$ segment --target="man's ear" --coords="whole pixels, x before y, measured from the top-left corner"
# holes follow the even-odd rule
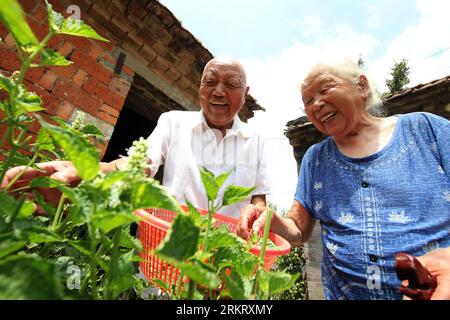
[[[370,93],[370,87],[369,82],[366,76],[364,75],[360,75],[359,78],[359,84],[363,91],[366,96],[366,100],[369,95]]]
[[[245,90],[245,97],[247,97],[248,93],[250,89],[250,88],[248,85]]]

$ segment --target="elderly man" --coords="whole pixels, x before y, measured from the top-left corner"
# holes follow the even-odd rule
[[[155,129],[148,139],[149,143],[149,151],[150,175],[154,177],[160,165],[164,165],[163,185],[183,204],[187,198],[196,208],[207,209],[207,199],[199,172],[199,165],[204,166],[216,175],[226,172],[232,172],[219,193],[219,199],[223,194],[223,190],[230,184],[248,187],[256,187],[251,197],[245,201],[222,209],[220,213],[238,218],[240,209],[250,203],[256,206],[265,206],[265,196],[268,192],[265,158],[263,152],[263,142],[260,136],[249,128],[247,124],[240,121],[237,115],[245,102],[249,89],[246,83],[246,75],[242,66],[236,59],[228,57],[210,59],[204,69],[199,90],[200,112],[173,111],[162,114]],[[38,175],[47,175],[71,185],[76,185],[80,180],[74,166],[69,161],[54,161],[38,164],[43,171],[38,171],[30,168],[20,179],[24,180],[31,179]],[[101,169],[104,173],[119,169],[125,164],[125,157],[106,163],[101,163]],[[1,186],[5,186],[16,175],[21,171],[21,167],[9,169]],[[55,197],[53,191],[47,194],[48,198]]]

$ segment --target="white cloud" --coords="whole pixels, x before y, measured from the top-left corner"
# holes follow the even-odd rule
[[[250,125],[256,126],[267,140],[267,151],[269,163],[269,177],[273,194],[268,198],[282,208],[288,210],[292,204],[297,178],[296,165],[290,144],[283,134],[287,121],[295,119],[303,115],[300,108],[302,106],[299,85],[309,69],[316,63],[331,57],[348,57],[356,61],[361,53],[364,58],[369,75],[373,77],[381,91],[385,91],[384,83],[394,62],[404,58],[409,59],[413,68],[411,75],[411,86],[430,81],[450,74],[450,49],[427,59],[423,59],[438,51],[450,46],[450,20],[447,16],[450,11],[450,1],[432,1],[418,0],[417,5],[420,15],[418,23],[408,27],[388,44],[386,44],[387,50],[380,58],[373,58],[375,52],[383,43],[372,35],[359,32],[346,25],[337,26],[332,30],[326,30],[318,15],[299,20],[289,20],[291,26],[303,27],[308,24],[311,28],[310,35],[314,35],[316,42],[312,44],[303,43],[297,40],[291,46],[276,56],[262,60],[242,60],[247,73],[250,92],[267,111],[257,112],[255,117],[249,121]]]
[[[443,49],[450,48],[450,19],[448,19],[448,12],[450,12],[450,2],[438,0],[417,0],[416,3],[420,16],[418,23],[408,27],[388,44],[388,48],[384,55],[368,66],[369,71],[373,74],[379,85],[382,91],[386,90],[384,83],[390,71],[395,62],[399,62],[403,58],[408,59],[411,70],[410,78],[411,82],[408,86],[414,86],[420,83],[425,83],[445,76],[450,74],[450,49],[443,51]],[[435,54],[442,51],[440,54]]]

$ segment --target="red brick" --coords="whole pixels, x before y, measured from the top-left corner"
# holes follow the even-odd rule
[[[97,61],[98,57],[102,54],[103,50],[104,49],[100,46],[95,44],[93,44],[89,51],[89,57],[94,60]]]
[[[37,83],[39,80],[44,74],[46,70],[46,68],[44,67],[37,67],[33,68],[29,68],[27,71],[25,78],[26,79],[33,83]]]
[[[36,9],[33,14],[34,19],[39,22],[42,22],[47,21],[48,17],[48,16],[47,10],[44,4],[40,4]]]
[[[75,63],[73,63],[67,66],[53,66],[48,68],[64,78],[68,80],[72,79],[72,78],[79,68],[78,67]]]
[[[134,77],[134,73],[135,75],[134,71],[125,65],[124,65],[122,70],[128,75],[131,77]]]
[[[115,35],[115,36],[121,40],[123,40],[127,34],[128,32],[128,27],[123,21],[123,17],[119,18],[113,15],[110,22],[108,26],[110,32]]]
[[[101,111],[96,114],[96,117],[112,125],[115,125],[117,121],[117,118],[110,115],[110,114]]]
[[[87,73],[81,69],[79,69],[73,77],[72,80],[74,84],[81,88],[84,83],[85,79],[86,79]]]
[[[190,84],[190,81],[184,77],[180,77],[176,82],[175,80],[175,84],[178,88],[185,89],[189,88]]]
[[[94,95],[105,103],[109,105],[118,110],[122,108],[125,98],[121,96],[107,86],[99,82],[95,78],[89,77],[83,86],[84,90]]]
[[[5,47],[0,47],[0,68],[1,68],[7,71],[15,71],[20,69],[20,60],[17,55],[16,53]]]
[[[8,33],[8,29],[6,28],[7,27],[2,24],[4,23],[0,23],[0,38],[4,38]]]
[[[100,64],[87,57],[83,52],[79,50],[75,50],[72,56],[72,60],[81,68],[89,74],[96,78],[98,80],[107,85],[109,85],[112,79],[113,75],[113,71],[110,71]]]
[[[68,120],[69,120],[75,108],[72,103],[68,102],[69,101],[62,100],[58,109],[57,114],[58,116],[67,121]]]
[[[103,104],[99,110],[109,114],[114,117],[118,118],[120,114],[121,113],[117,110],[111,107],[106,104]]]
[[[74,47],[74,45],[70,42],[66,40],[65,40],[63,45],[58,49],[58,52],[62,55],[66,57],[73,51]]]
[[[42,100],[42,107],[45,108],[47,113],[54,115],[56,115],[56,110],[59,104],[59,100],[58,97],[52,94],[45,89],[41,88],[33,83],[27,81],[23,81],[29,91],[34,92],[38,95],[39,95]]]
[[[159,56],[153,61],[153,62],[148,65],[156,72],[158,72],[161,74],[162,74],[169,69],[169,64],[166,59]]]
[[[28,14],[31,13],[36,6],[36,0],[19,0],[19,2],[24,12]]]
[[[124,79],[119,77],[115,77],[112,81],[111,84],[111,88],[116,92],[122,96],[126,97],[130,89],[131,85],[131,83]]]
[[[65,39],[71,43],[76,50],[74,51],[83,51],[85,54],[88,53],[93,43],[93,41],[88,38],[83,37],[69,36],[65,35]]]
[[[147,10],[142,4],[135,0],[131,0],[131,1],[128,5],[128,9],[131,14],[135,16],[140,20],[146,15]]]
[[[14,49],[16,45],[16,43],[11,33],[8,33],[4,41],[7,46]]]
[[[94,116],[96,115],[101,104],[100,100],[95,97],[88,94],[88,93],[74,85],[74,84],[63,79],[59,79],[56,84],[53,90],[54,95],[73,104],[79,108],[85,111]]]
[[[51,91],[57,78],[58,78],[58,74],[50,70],[49,69],[39,81],[38,84],[42,87],[50,91]]]
[[[97,21],[102,25],[105,26],[107,26],[111,18],[111,15],[106,12],[105,8],[101,8],[103,7],[98,3],[94,3],[92,7],[90,8],[88,13]]]
[[[28,16],[26,19],[32,31],[39,40],[41,40],[49,33],[49,29],[47,24],[40,23]]]
[[[55,50],[56,50],[60,47],[64,40],[63,36],[57,35],[52,36],[52,37],[47,45],[47,47],[51,48]]]

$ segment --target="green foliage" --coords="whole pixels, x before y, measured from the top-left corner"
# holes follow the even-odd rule
[[[275,270],[283,270],[290,274],[298,274],[300,275],[295,282],[283,291],[279,293],[272,296],[271,298],[275,300],[305,300],[306,288],[305,284],[302,279],[303,268],[305,264],[305,260],[303,256],[303,246],[296,246],[298,247],[293,247],[290,253],[277,259],[276,266]]]
[[[396,62],[392,68],[391,67],[390,78],[386,80],[386,85],[389,90],[389,95],[399,91],[403,90],[404,86],[410,82],[409,76],[410,68],[406,59],[402,59],[399,63]]]

